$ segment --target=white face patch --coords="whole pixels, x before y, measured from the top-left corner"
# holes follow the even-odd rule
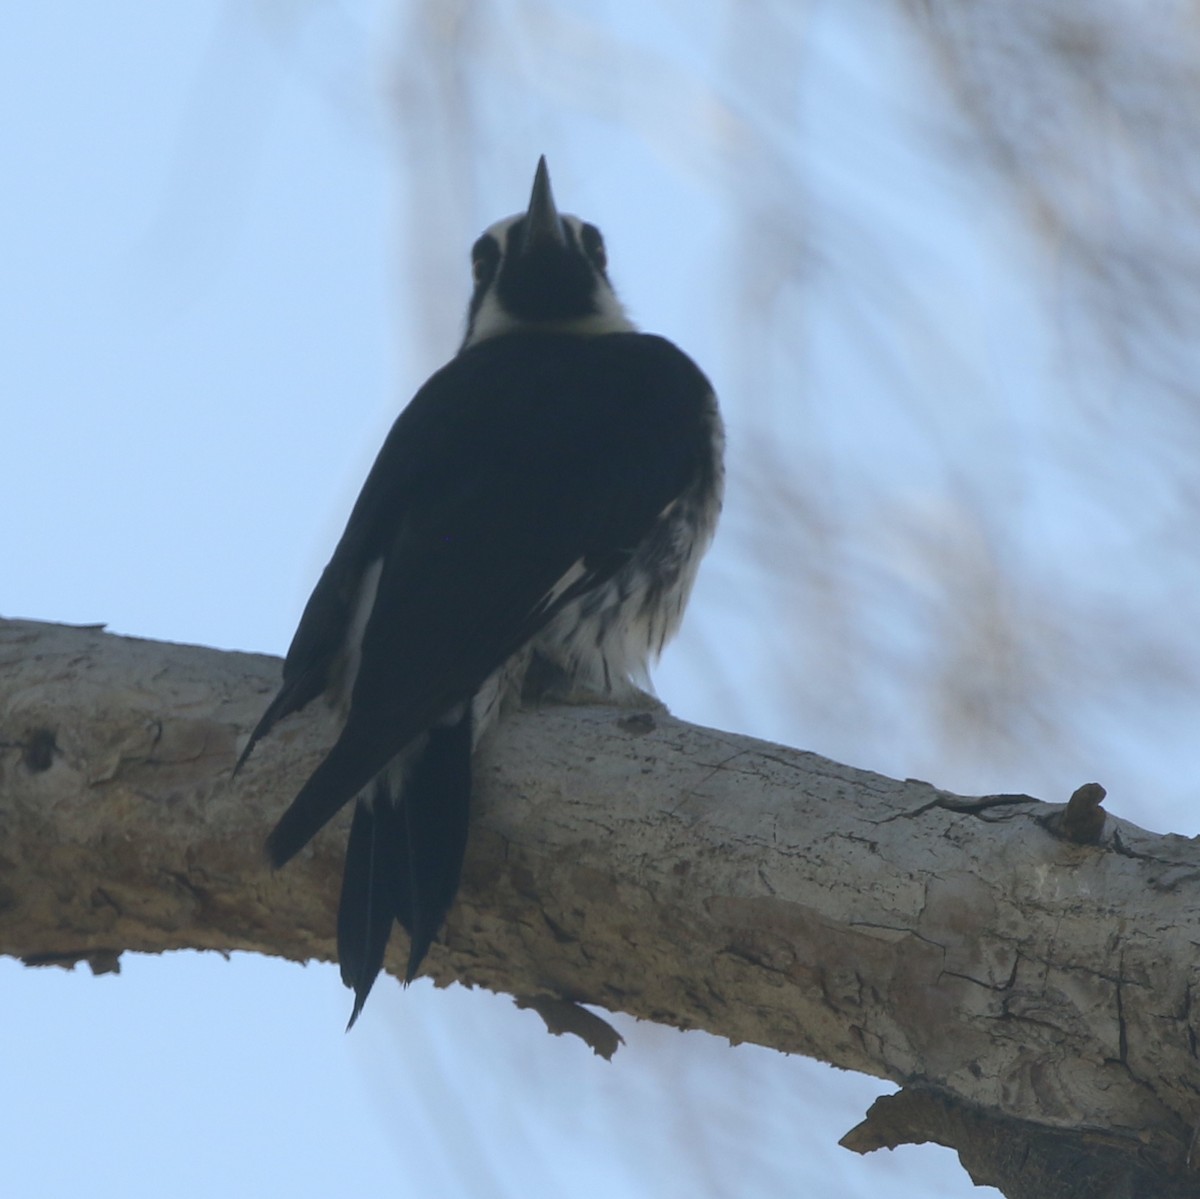
[[[559,320],[534,321],[515,317],[504,308],[495,293],[495,284],[503,265],[503,256],[507,251],[509,229],[525,215],[519,214],[494,222],[483,235],[493,238],[501,248],[501,262],[475,314],[463,344],[463,349],[494,336],[519,330],[531,330],[592,335],[637,331],[603,272],[595,271],[596,285],[594,296],[596,311],[581,317]],[[573,230],[577,247],[583,245],[582,232],[585,222],[576,216],[563,214],[560,219]]]

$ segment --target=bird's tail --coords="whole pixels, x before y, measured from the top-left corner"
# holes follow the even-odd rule
[[[404,981],[412,982],[457,893],[467,838],[471,782],[472,721],[469,703],[455,724],[430,728],[423,745],[407,753],[404,767],[382,771],[374,780],[368,797],[357,801],[348,843],[338,918],[338,951],[343,982],[356,993],[349,1027],[354,1024],[381,968],[393,921],[397,919],[410,935],[410,949]]]

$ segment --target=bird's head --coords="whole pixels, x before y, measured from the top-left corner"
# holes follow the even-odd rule
[[[575,217],[557,212],[544,156],[539,161],[527,212],[494,223],[479,237],[472,250],[474,289],[469,308],[463,349],[500,334],[534,329],[587,334],[626,332],[634,329],[607,278],[605,246],[598,228]]]

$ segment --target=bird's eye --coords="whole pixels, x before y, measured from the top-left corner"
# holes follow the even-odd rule
[[[599,230],[594,225],[584,224],[581,229],[580,236],[583,248],[588,257],[600,272],[606,271],[607,263],[607,256],[602,236]]]
[[[472,249],[471,255],[473,280],[476,288],[480,288],[488,284],[495,272],[500,255],[499,246],[494,238],[486,234],[478,239]]]

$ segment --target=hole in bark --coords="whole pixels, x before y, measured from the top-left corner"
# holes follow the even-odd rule
[[[28,735],[24,743],[22,759],[25,765],[31,772],[38,773],[48,770],[53,762],[53,757],[57,749],[55,734],[53,730],[45,728],[33,729]]]

